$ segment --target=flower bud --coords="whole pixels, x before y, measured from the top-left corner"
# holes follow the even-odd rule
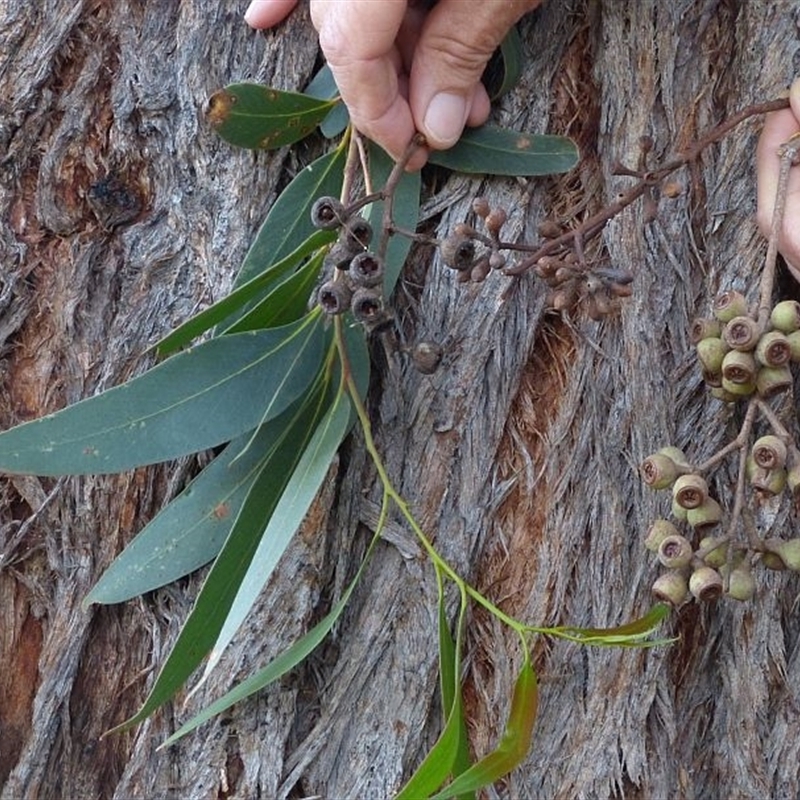
[[[767,399],[775,396],[791,388],[793,381],[793,377],[789,366],[775,367],[765,367],[760,368],[756,377],[756,391],[761,398]]]
[[[488,200],[482,196],[478,196],[473,199],[472,204],[472,210],[479,218],[485,219],[489,214],[491,209]]]
[[[377,287],[382,284],[384,271],[384,264],[382,259],[374,253],[368,251],[364,251],[355,256],[350,263],[349,274],[354,285],[362,287]]]
[[[679,448],[674,446],[665,446],[656,451],[660,454],[668,456],[675,464],[681,473],[691,471],[691,465],[683,451]]]
[[[471,270],[475,257],[475,244],[474,240],[465,236],[457,234],[451,234],[442,241],[439,248],[442,260],[446,266],[459,271]]]
[[[681,605],[688,599],[689,593],[688,586],[686,577],[679,571],[670,571],[660,576],[654,583],[651,590],[653,595],[659,600],[669,603],[676,608]]]
[[[345,210],[344,206],[339,199],[329,196],[324,196],[317,199],[312,206],[311,211],[311,221],[313,226],[319,229],[326,230],[334,230],[342,226],[346,219]]]
[[[750,478],[750,484],[762,497],[766,498],[774,496],[781,493],[785,489],[787,482],[787,472],[784,468],[769,470],[754,466]]]
[[[755,320],[747,316],[737,316],[727,322],[723,330],[722,337],[727,344],[733,349],[741,351],[750,351],[754,350],[760,337],[760,333],[758,325]]]
[[[771,553],[778,556],[785,567],[794,571],[800,571],[800,537],[787,540],[773,539],[768,539],[764,541],[765,553]]]
[[[687,509],[687,522],[699,535],[719,524],[723,515],[723,510],[719,503],[711,497],[708,497],[700,506],[691,509]]]
[[[366,249],[369,245],[373,236],[373,230],[371,224],[364,218],[360,216],[354,216],[346,221],[341,233],[340,238],[351,251],[355,255]]]
[[[691,563],[693,555],[693,550],[689,541],[684,537],[680,535],[669,535],[664,538],[658,548],[657,556],[660,563],[664,566],[671,569],[687,567]]]
[[[785,334],[789,334],[800,329],[800,303],[794,300],[785,300],[776,304],[771,313],[770,320],[773,327]]]
[[[721,576],[717,570],[707,566],[703,566],[695,570],[689,578],[689,589],[691,594],[697,599],[701,601],[712,601],[718,599],[721,595],[723,591],[723,581]]]
[[[317,302],[325,313],[331,315],[336,315],[341,314],[349,310],[352,295],[352,291],[345,281],[341,280],[335,281],[326,281],[318,290],[317,295]]]
[[[756,589],[755,579],[752,575],[749,563],[744,559],[740,565],[733,569],[728,574],[727,569],[720,570],[723,576],[728,578],[727,583],[728,587],[725,595],[733,599],[744,602],[751,600],[755,593]]]
[[[696,348],[697,355],[704,371],[714,374],[722,372],[723,360],[730,349],[724,341],[720,338],[711,337],[702,339],[697,343]]]
[[[442,359],[443,353],[443,349],[438,343],[429,341],[419,341],[413,348],[411,352],[412,361],[415,367],[420,373],[428,375],[434,373],[437,369]]]
[[[746,300],[742,294],[733,290],[729,290],[718,295],[715,299],[713,305],[713,312],[715,317],[722,322],[726,323],[735,317],[744,315],[747,311],[747,305]]]
[[[772,469],[778,469],[786,466],[788,451],[786,446],[780,438],[774,435],[766,435],[759,438],[753,445],[751,452],[755,465],[767,470]]]
[[[484,221],[488,233],[492,236],[497,236],[507,220],[507,212],[502,208],[494,208],[487,216]]]
[[[663,453],[659,452],[650,456],[643,461],[640,467],[641,476],[647,486],[656,490],[670,487],[675,481],[680,474],[680,470],[673,460],[673,459]]]
[[[800,331],[795,331],[787,334],[787,340],[789,344],[791,355],[791,362],[800,362]]]
[[[673,484],[673,497],[679,506],[687,510],[698,508],[704,504],[708,498],[708,484],[702,476],[695,474],[686,474],[678,477]]]
[[[762,335],[759,340],[755,352],[755,356],[759,363],[765,366],[774,367],[782,366],[789,363],[792,353],[789,341],[786,335],[779,331],[773,330]]]
[[[366,288],[360,288],[353,294],[351,302],[351,310],[356,320],[364,324],[370,325],[375,323],[383,313],[383,299],[380,293],[374,289]]]
[[[719,338],[721,335],[722,325],[718,319],[702,318],[697,318],[691,323],[690,334],[690,340],[693,345],[697,345],[701,340],[712,338]]]
[[[722,567],[727,561],[727,557],[728,545],[730,540],[726,537],[717,537],[709,536],[702,539],[699,544],[697,554],[702,560],[706,566],[717,568]]]
[[[679,532],[675,525],[667,519],[657,519],[651,524],[644,541],[645,547],[652,552],[657,552],[662,541],[669,536],[678,536]]]
[[[756,385],[755,381],[741,384],[735,383],[729,380],[723,376],[721,389],[729,396],[733,397],[737,400],[752,395],[756,390]]]
[[[744,385],[753,383],[757,377],[758,367],[755,358],[752,353],[731,350],[724,354],[721,363],[721,370],[723,381],[739,385]]]

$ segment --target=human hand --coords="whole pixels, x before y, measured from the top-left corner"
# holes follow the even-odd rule
[[[538,6],[543,0],[441,0],[429,10],[421,0],[311,0],[311,18],[319,34],[320,44],[355,127],[399,159],[416,131],[423,133],[430,147],[444,150],[457,142],[465,125],[481,125],[489,115],[489,99],[480,78],[491,55],[513,25],[528,11]],[[252,0],[244,18],[254,28],[265,28],[277,24],[290,12],[298,0]],[[428,156],[420,151],[410,160],[409,169],[420,169]]]
[[[780,165],[778,147],[785,142],[794,134],[800,132],[800,78],[795,80],[790,89],[790,108],[768,114],[757,147],[758,223],[763,234],[769,237]],[[782,228],[778,244],[779,249],[794,277],[800,282],[800,169],[792,168],[789,173],[789,181]]]

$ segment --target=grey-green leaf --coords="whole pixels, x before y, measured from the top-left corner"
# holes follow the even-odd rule
[[[175,458],[225,443],[278,415],[303,393],[316,375],[322,358],[325,336],[321,319],[316,314],[284,327],[215,338],[168,360],[127,383],[41,419],[17,427],[0,434],[0,471],[44,475],[111,473]]]
[[[567,137],[526,133],[489,125],[466,130],[456,145],[447,150],[431,151],[429,158],[430,162],[458,172],[513,176],[536,176],[566,172],[578,162],[578,151],[574,142]]]

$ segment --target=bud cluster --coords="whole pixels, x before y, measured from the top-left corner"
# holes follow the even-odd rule
[[[723,597],[746,602],[754,596],[756,586],[751,567],[757,553],[761,555],[757,562],[770,569],[789,569],[800,571],[800,539],[783,540],[769,539],[759,543],[757,550],[732,542],[730,536],[720,535],[716,530],[723,518],[723,508],[710,494],[707,482],[688,462],[682,451],[674,447],[665,447],[645,459],[640,468],[644,483],[655,490],[670,490],[672,495],[672,519],[657,519],[651,524],[644,541],[645,547],[656,555],[657,561],[668,570],[656,580],[652,588],[653,596],[678,607],[693,597],[699,601],[711,601]],[[787,449],[779,437],[770,435],[757,440],[749,452],[754,474],[759,471],[774,476],[785,470]],[[754,481],[753,488],[759,493],[763,491]],[[777,478],[773,477],[772,488],[777,488]]]
[[[385,262],[379,254],[369,249],[373,238],[373,229],[366,219],[346,207],[336,197],[324,196],[317,199],[311,209],[311,223],[320,230],[339,230],[338,238],[327,252],[322,273],[328,277],[317,289],[316,302],[327,315],[338,315],[350,311],[355,319],[370,333],[389,334],[395,330],[395,318],[385,299],[384,284]],[[442,358],[442,348],[434,342],[422,341],[411,347],[402,348],[402,352],[408,353],[416,369],[423,374],[432,374],[438,367]]]
[[[504,208],[492,208],[485,197],[476,197],[472,204],[473,211],[483,228],[484,234],[471,225],[460,223],[455,226],[453,233],[440,242],[439,249],[443,263],[458,273],[457,278],[459,282],[483,282],[493,270],[503,269],[507,263],[506,257],[501,251],[503,245],[500,239],[500,233],[507,220],[508,215]]]
[[[754,395],[767,399],[783,392],[792,386],[793,380],[790,364],[800,362],[800,304],[793,300],[782,301],[772,308],[768,324],[762,327],[747,311],[746,299],[738,292],[729,290],[719,295],[714,302],[712,318],[696,319],[692,326],[691,335],[702,370],[704,380],[711,388],[712,395],[726,402],[732,402]]]

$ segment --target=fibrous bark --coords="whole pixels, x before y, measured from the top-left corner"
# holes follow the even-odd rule
[[[587,254],[635,272],[634,293],[618,316],[601,321],[544,314],[545,289],[530,275],[464,287],[425,249],[412,256],[398,299],[409,336],[447,341],[445,363],[433,377],[406,366],[375,383],[375,434],[391,476],[446,559],[506,611],[536,624],[615,625],[646,611],[656,568],[640,543],[649,521],[666,512],[664,496],[644,491],[635,468],[645,455],[671,442],[700,462],[735,433],[735,419],[705,393],[688,344],[688,323],[721,287],[754,292],[764,248],[754,223],[754,151],[759,126],[747,122],[678,177],[685,190],[676,200],[661,199],[657,219],[646,225],[639,206],[615,218]],[[111,559],[197,468],[194,461],[107,478],[3,478],[0,560],[0,778],[3,797],[387,797],[407,778],[439,732],[433,571],[402,533],[382,546],[333,635],[304,667],[166,751],[154,750],[176,726],[294,641],[338,596],[362,555],[379,493],[358,434],[352,435],[320,499],[222,667],[184,707],[182,696],[131,733],[99,739],[141,703],[180,628],[203,576],[195,576],[120,607],[82,610],[80,602]],[[0,424],[8,428],[124,380],[149,364],[142,352],[169,328],[226,291],[258,224],[288,178],[315,155],[319,141],[285,152],[253,155],[224,146],[202,123],[201,107],[211,91],[234,80],[259,80],[281,88],[302,88],[316,64],[316,42],[304,11],[267,36],[252,34],[227,5],[115,3],[54,1],[47,7],[0,8],[0,354],[3,360]],[[650,651],[586,650],[564,642],[535,647],[542,698],[532,751],[524,766],[488,796],[549,797],[794,796],[798,794],[798,624],[792,610],[798,579],[760,573],[757,599],[747,605],[690,606],[671,620],[678,644]],[[798,51],[796,10],[791,2],[647,2],[552,2],[523,22],[526,62],[520,83],[496,111],[500,123],[535,132],[570,133],[582,147],[581,165],[566,178],[529,182],[452,178],[429,194],[423,214],[443,234],[465,218],[476,193],[510,209],[505,237],[535,239],[537,222],[549,214],[572,226],[628,188],[631,179],[612,175],[615,160],[635,167],[641,135],[653,137],[655,161],[675,153],[739,107],[775,96],[790,81]],[[465,689],[474,751],[485,753],[500,732],[519,659],[515,637],[477,610],[470,619]],[[712,487],[724,506],[732,500],[733,473],[722,469]],[[759,524],[786,532],[795,519],[763,512]]]

